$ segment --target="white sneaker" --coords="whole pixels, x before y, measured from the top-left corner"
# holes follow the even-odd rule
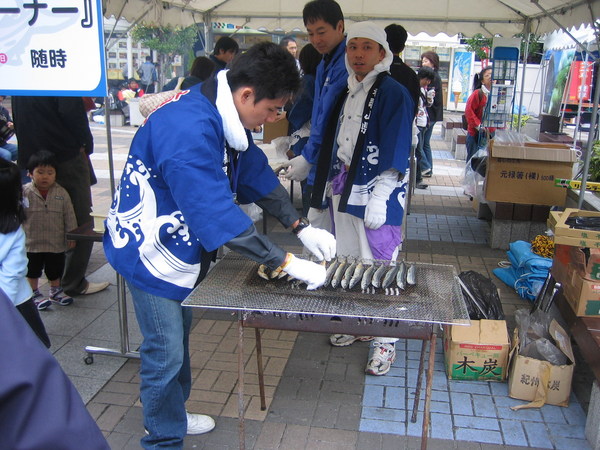
[[[187,421],[187,435],[196,435],[206,433],[212,430],[215,426],[215,422],[211,416],[199,414],[193,414],[186,411]]]
[[[367,365],[365,371],[368,374],[380,376],[388,373],[396,357],[395,346],[393,343],[382,343],[375,341],[372,345]]]
[[[88,283],[87,287],[80,293],[83,295],[89,294],[93,294],[101,291],[107,288],[110,284],[109,282],[105,282],[97,283],[88,282]]]
[[[365,342],[373,340],[375,338],[372,336],[358,336],[342,334],[334,334],[330,336],[330,342],[332,346],[341,347],[348,346],[352,344],[357,341]]]

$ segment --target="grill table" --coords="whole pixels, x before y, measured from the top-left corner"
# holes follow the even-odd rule
[[[429,424],[430,401],[435,355],[436,332],[439,324],[452,324],[469,325],[468,314],[460,288],[456,280],[456,271],[453,266],[421,263],[415,263],[417,270],[417,285],[408,287],[398,295],[385,295],[380,288],[374,293],[362,293],[359,287],[349,290],[325,288],[307,292],[305,284],[299,285],[282,279],[267,281],[257,275],[258,264],[234,253],[229,253],[213,267],[205,279],[188,297],[182,304],[188,306],[234,310],[238,312],[238,395],[240,448],[245,449],[244,432],[244,385],[243,340],[244,326],[255,329],[261,409],[266,410],[263,374],[260,329],[266,329],[418,339],[423,340],[414,403],[411,421],[416,422],[426,350],[429,341],[429,352],[421,449],[426,449]]]

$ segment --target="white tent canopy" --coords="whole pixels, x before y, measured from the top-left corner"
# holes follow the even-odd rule
[[[422,0],[418,1],[396,0],[339,0],[347,22],[370,20],[385,25],[394,22],[400,23],[411,33],[427,32],[432,35],[443,32],[449,35],[461,33],[467,37],[479,32],[487,36],[498,34],[508,37],[523,31],[525,24],[529,20],[531,32],[543,34],[559,28],[549,15],[567,28],[592,23],[600,16],[600,1],[596,0]],[[303,30],[302,9],[307,0],[103,0],[106,17],[122,17],[131,22],[139,21],[149,24],[188,26],[197,23],[219,21],[261,30],[290,32]]]

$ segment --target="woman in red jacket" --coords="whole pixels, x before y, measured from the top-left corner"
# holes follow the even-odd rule
[[[486,132],[482,125],[484,111],[491,88],[492,80],[492,67],[486,67],[479,74],[475,76],[474,89],[467,102],[465,111],[465,115],[468,123],[466,144],[467,150],[467,161],[477,152],[479,148],[485,146]],[[489,128],[488,131],[492,134],[495,129]]]

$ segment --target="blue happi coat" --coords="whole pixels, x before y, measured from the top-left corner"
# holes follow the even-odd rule
[[[366,205],[373,189],[378,175],[391,168],[396,169],[402,176],[407,172],[412,136],[412,124],[414,117],[414,103],[407,89],[392,78],[388,76],[383,79],[376,95],[368,125],[365,141],[360,157],[355,177],[352,181],[352,187],[347,202],[346,212],[363,219]],[[406,176],[404,180],[400,180],[387,203],[387,216],[385,224],[390,225],[402,225],[407,182]],[[329,179],[333,178],[340,173],[340,163],[337,157],[337,144],[334,144],[333,155],[333,163]]]
[[[216,107],[203,94],[199,84],[189,90],[181,92],[173,100],[154,111],[140,128],[133,139],[120,184],[107,218],[104,248],[108,261],[125,279],[137,287],[155,295],[178,300],[185,299],[196,283],[200,270],[201,253],[213,251],[248,229],[252,222],[234,201],[231,185],[224,168],[225,153],[225,140],[222,120]],[[249,148],[240,154],[237,169],[237,200],[241,203],[251,203],[272,192],[279,183],[262,151],[255,145],[248,131]]]
[[[317,68],[315,84],[315,92],[311,118],[311,129],[308,141],[302,150],[302,156],[314,166],[307,179],[307,184],[312,185],[314,181],[315,171],[315,166],[317,162],[324,134],[331,112],[340,93],[346,88],[348,73],[345,64],[346,43],[345,38],[334,51],[329,64],[325,65],[324,59],[320,62]]]

